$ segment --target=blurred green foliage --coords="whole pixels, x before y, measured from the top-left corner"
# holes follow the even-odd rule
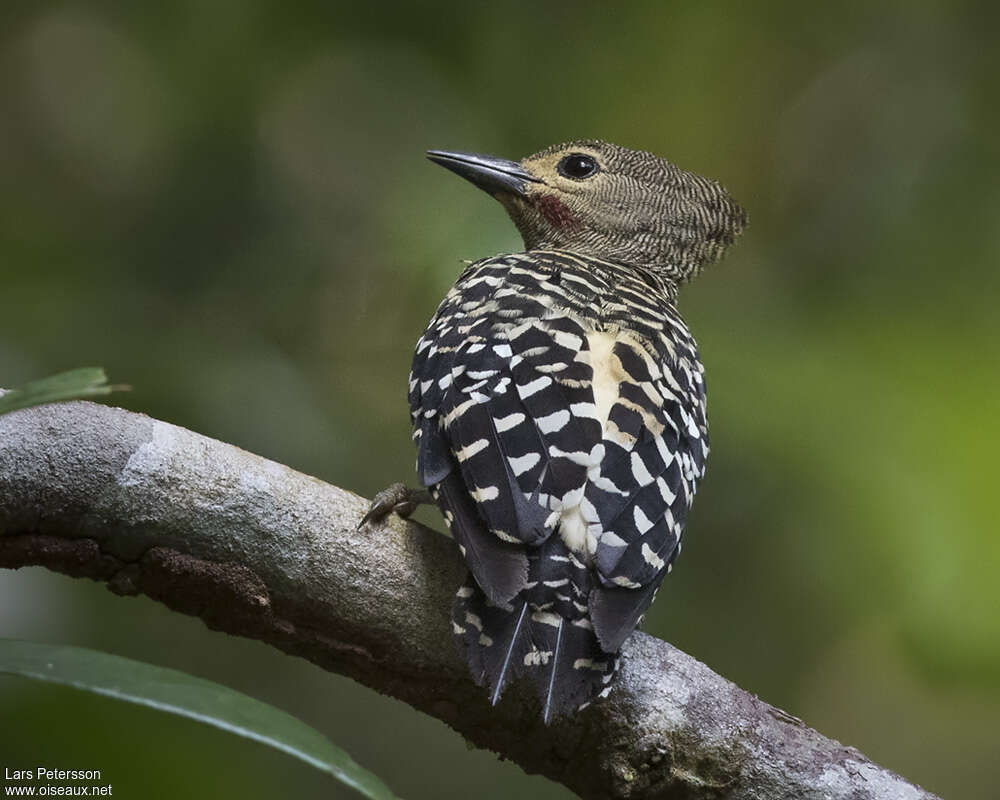
[[[707,363],[713,451],[678,565],[646,626],[749,689],[942,795],[992,798],[1000,683],[996,446],[1000,435],[1000,282],[997,5],[971,2],[793,3],[527,3],[145,2],[4,0],[0,25],[0,383],[8,387],[79,364],[99,363],[136,389],[116,402],[233,443],[365,494],[413,473],[404,387],[412,346],[461,262],[520,246],[500,207],[421,157],[427,147],[478,150],[516,158],[560,140],[594,136],[655,152],[722,181],[750,211],[751,227],[730,256],[684,291],[680,301]],[[407,798],[565,796],[565,791],[465,747],[459,737],[410,709],[253,643],[229,640],[143,600],[120,601],[94,585],[35,571],[0,574],[0,635],[82,644],[203,675],[279,705],[321,729]],[[1,761],[102,769],[127,797],[331,796],[317,776],[213,731],[193,733],[153,714],[0,679]]]
[[[345,752],[308,725],[279,709],[222,685],[182,672],[87,648],[0,638],[0,673],[65,686],[187,718],[268,746],[293,757],[327,774],[371,800],[397,800],[389,788],[375,775],[361,767]],[[42,770],[31,777],[42,778]],[[12,771],[5,767],[5,778]]]
[[[84,367],[37,379],[15,389],[5,390],[0,395],[0,415],[22,409],[44,404],[81,399],[91,399],[105,396],[114,391],[126,389],[130,387],[108,385],[106,376],[103,369],[94,367],[88,368]]]

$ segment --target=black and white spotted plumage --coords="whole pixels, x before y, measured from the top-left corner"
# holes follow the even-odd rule
[[[527,674],[537,687],[546,718],[571,711],[610,689],[623,641],[635,627],[679,551],[684,526],[708,452],[703,371],[694,340],[675,307],[676,284],[649,270],[559,250],[533,250],[479,261],[467,267],[440,306],[418,344],[410,378],[409,397],[420,479],[431,489],[470,568],[470,577],[456,595],[453,624],[476,678],[490,688],[494,703],[511,679]]]

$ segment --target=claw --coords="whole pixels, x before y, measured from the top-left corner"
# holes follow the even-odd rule
[[[359,530],[365,525],[371,522],[378,522],[393,512],[404,518],[408,518],[420,504],[432,502],[429,493],[426,489],[410,489],[402,483],[395,483],[376,494],[368,510],[357,526]]]

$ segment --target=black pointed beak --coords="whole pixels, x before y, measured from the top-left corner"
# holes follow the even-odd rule
[[[525,197],[528,183],[541,181],[527,172],[516,162],[491,156],[470,153],[430,150],[426,153],[430,160],[456,173],[490,194],[510,193]]]

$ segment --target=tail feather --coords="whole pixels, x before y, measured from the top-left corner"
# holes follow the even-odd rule
[[[518,645],[522,643],[526,637],[521,637],[522,627],[527,614],[527,601],[522,601],[520,611],[516,613],[516,622],[507,639],[502,662],[494,675],[492,671],[487,671],[487,677],[492,688],[491,704],[496,705],[500,698],[507,678],[512,659],[518,649]]]
[[[519,674],[519,668],[532,646],[528,622],[530,612],[525,598],[517,598],[511,606],[497,606],[488,599],[479,587],[471,573],[456,594],[453,609],[453,631],[463,650],[471,672],[478,685],[485,686],[490,690],[492,704],[498,702],[506,685]]]
[[[543,711],[543,721],[547,726],[550,721],[553,703],[553,698],[559,666],[560,647],[562,642],[562,634],[565,620],[559,618],[555,644],[552,652],[547,694]]]
[[[570,620],[549,611],[533,611],[525,595],[519,595],[511,605],[498,606],[489,601],[470,574],[456,596],[453,611],[453,629],[478,684],[489,687],[491,701],[496,705],[509,683],[522,676],[531,681],[542,706],[545,724],[556,718],[574,712],[608,690],[617,668],[617,654],[603,652],[591,626],[585,618]]]
[[[573,621],[562,619],[557,627],[547,624],[534,624],[533,629],[540,644],[542,668],[533,676],[540,696],[544,704],[543,716],[547,725],[553,718],[574,712],[605,693],[617,670],[618,653],[607,653],[602,650],[592,629],[584,620]],[[546,660],[546,652],[551,653]]]

